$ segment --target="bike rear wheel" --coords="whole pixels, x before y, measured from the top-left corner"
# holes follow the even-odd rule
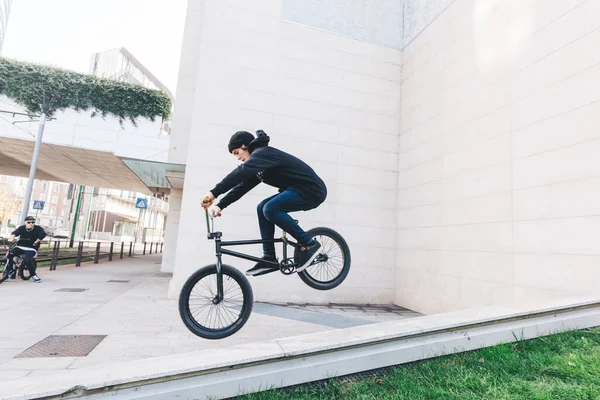
[[[329,228],[323,227],[317,227],[306,232],[322,245],[321,252],[308,268],[298,273],[299,277],[309,286],[318,290],[330,290],[340,285],[345,279],[349,272],[351,261],[351,256],[349,247],[343,237],[337,232]],[[300,257],[300,249],[296,248],[294,256],[297,261]]]
[[[235,333],[243,327],[250,317],[253,306],[253,295],[251,286],[248,280],[240,271],[229,265],[222,265],[223,283],[223,300],[215,304],[217,296],[217,268],[215,264],[202,268],[189,277],[182,289],[179,299],[179,309],[181,318],[185,325],[191,332],[200,337],[213,340],[227,337]]]

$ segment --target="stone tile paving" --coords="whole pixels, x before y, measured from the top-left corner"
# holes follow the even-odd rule
[[[0,332],[0,368],[11,378],[46,376],[60,371],[169,355],[300,335],[365,324],[396,318],[409,318],[418,314],[392,306],[313,305],[256,303],[254,312],[245,327],[234,336],[218,341],[208,341],[195,336],[186,329],[180,319],[176,300],[167,298],[170,274],[160,274],[160,254],[79,267],[61,266],[54,272],[40,268],[41,284],[16,280],[0,284],[0,318],[3,328]],[[108,335],[86,357],[34,358],[14,358],[49,335]],[[84,292],[56,292],[63,288],[83,288]],[[106,282],[110,280],[129,281],[125,282]]]

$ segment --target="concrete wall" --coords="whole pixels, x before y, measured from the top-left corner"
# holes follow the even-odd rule
[[[600,94],[600,1],[456,0],[403,51],[402,106],[398,187],[398,248],[395,303],[428,313],[484,305],[546,298],[596,287],[599,277],[600,246],[596,243],[600,229],[599,206]]]
[[[288,22],[282,21],[282,1],[208,0],[188,18],[188,23],[200,28],[195,45],[200,54],[195,73],[180,73],[179,88],[194,87],[188,146],[186,179],[183,193],[171,293],[175,297],[186,278],[202,265],[214,262],[214,243],[205,239],[205,224],[200,202],[205,193],[238,164],[225,148],[230,135],[240,129],[250,130],[263,129],[271,136],[273,146],[292,153],[306,160],[327,183],[329,191],[328,201],[315,211],[295,214],[304,228],[325,225],[337,230],[346,237],[352,249],[352,270],[344,285],[330,292],[319,292],[309,288],[295,276],[287,277],[277,274],[252,279],[256,300],[321,302],[325,301],[390,302],[394,300],[396,225],[397,146],[399,123],[401,55],[399,51]],[[277,191],[263,184],[226,210],[223,218],[217,220],[217,228],[225,232],[225,239],[259,238],[256,210],[259,201]],[[224,261],[244,270],[250,268],[253,263],[226,257]],[[257,255],[262,252],[257,245],[246,249]],[[183,128],[172,135],[186,134]]]

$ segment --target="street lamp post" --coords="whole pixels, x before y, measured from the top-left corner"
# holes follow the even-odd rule
[[[27,216],[29,211],[30,203],[35,177],[37,167],[37,163],[39,156],[45,126],[46,118],[47,107],[44,106],[42,109],[43,111],[40,117],[33,156],[31,165],[30,172],[25,195],[21,220],[24,220]]]

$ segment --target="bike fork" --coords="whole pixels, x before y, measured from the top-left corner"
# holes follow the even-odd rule
[[[216,246],[216,254],[217,260],[216,264],[217,276],[217,294],[213,301],[214,304],[219,304],[224,299],[223,286],[222,261],[221,246],[221,242],[220,238],[215,240]]]

